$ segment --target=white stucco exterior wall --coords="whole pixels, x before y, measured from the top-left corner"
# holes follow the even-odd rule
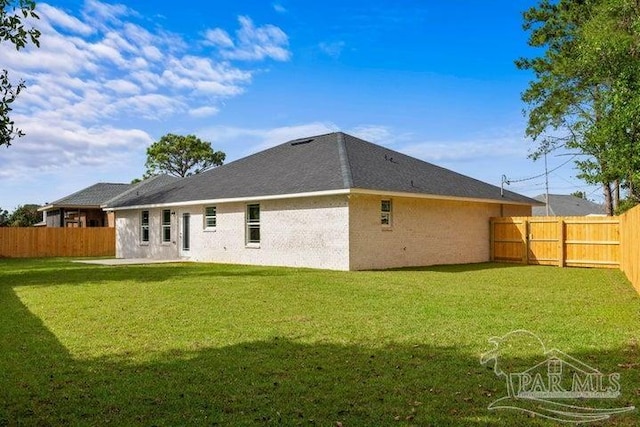
[[[149,209],[149,242],[144,244],[141,240],[141,210],[134,210],[118,211],[116,215],[116,258],[141,258],[164,259],[178,259],[178,254],[177,237],[176,233],[177,229],[177,216],[172,214],[171,221],[171,243],[161,243],[161,221],[162,209]]]
[[[350,269],[355,270],[450,264],[472,263],[489,261],[489,217],[501,215],[501,206],[497,204],[411,198],[394,198],[364,195],[352,195],[350,199]],[[381,226],[381,199],[392,200],[392,225],[389,229]],[[531,211],[531,207],[514,208],[521,212]]]
[[[140,245],[140,211],[118,211],[116,224],[117,256],[126,258],[141,257],[169,259],[181,258],[198,261],[241,264],[304,267],[340,270],[349,270],[349,210],[347,196],[308,197],[250,202],[260,204],[260,219],[261,241],[259,247],[251,247],[245,244],[245,215],[247,203],[228,203],[216,204],[217,224],[215,229],[204,229],[204,205],[171,208],[177,213],[172,218],[172,235],[176,244],[160,244],[160,226],[161,209],[150,210],[150,245]],[[184,213],[190,213],[190,251],[182,251],[182,222]]]
[[[116,257],[121,258],[185,259],[196,261],[239,264],[302,267],[341,270],[381,269],[408,266],[485,262],[489,260],[489,218],[493,216],[512,215],[530,215],[531,207],[482,203],[352,194],[259,201],[261,212],[261,240],[259,248],[246,246],[246,203],[237,202],[216,204],[217,222],[215,229],[204,229],[204,204],[171,208],[171,243],[161,243],[161,223],[162,209],[150,209],[149,244],[141,242],[141,210],[118,211],[116,215]],[[386,229],[380,223],[380,203],[382,199],[392,199],[392,228]],[[182,222],[184,213],[190,213],[190,250],[182,251]]]

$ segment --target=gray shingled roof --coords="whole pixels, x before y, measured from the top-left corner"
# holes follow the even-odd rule
[[[135,184],[132,184],[127,190],[104,202],[103,205],[109,205],[119,203],[126,203],[129,199],[134,199],[142,195],[152,193],[167,185],[180,180],[181,178],[164,174],[160,174],[149,178]]]
[[[49,206],[58,207],[72,206],[75,207],[83,206],[92,207],[98,207],[102,204],[122,193],[132,186],[131,184],[117,183],[97,183],[53,202],[48,204]]]
[[[574,216],[597,215],[602,215],[605,213],[604,206],[572,195],[563,195],[549,194],[549,215],[554,216]],[[547,215],[545,205],[540,207],[533,207],[532,212],[533,216],[543,216]],[[547,195],[540,195],[535,197],[535,199],[544,203]]]
[[[506,190],[501,198],[500,188],[340,132],[293,140],[224,165],[177,181],[155,191],[109,202],[106,206],[111,208],[233,198],[256,197],[347,189],[359,189],[424,194],[435,196],[490,200],[537,205],[537,201]]]

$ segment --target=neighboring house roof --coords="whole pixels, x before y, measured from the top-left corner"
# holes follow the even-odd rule
[[[158,175],[135,184],[115,183],[98,183],[78,191],[39,208],[40,211],[44,211],[61,208],[99,208],[108,202],[117,200],[121,197],[137,192],[141,194],[146,192],[153,191],[171,182],[179,180],[179,178],[166,175]]]
[[[46,205],[38,210],[48,210],[67,207],[72,208],[82,207],[85,208],[98,208],[104,203],[122,193],[131,187],[132,184],[116,183],[97,183]]]
[[[604,206],[572,195],[565,195],[549,194],[549,215],[554,216],[574,216],[601,215],[605,215]],[[547,211],[546,206],[535,206],[532,210],[533,216],[547,216]],[[545,194],[534,197],[535,199],[544,203],[547,199]]]
[[[293,140],[224,165],[177,181],[156,191],[108,202],[106,208],[119,208],[187,203],[191,202],[292,195],[306,193],[331,192],[355,190],[423,195],[439,198],[452,198],[482,200],[491,200],[498,203],[510,203],[536,205],[540,203],[524,196],[505,190],[502,197],[500,188],[340,132]]]

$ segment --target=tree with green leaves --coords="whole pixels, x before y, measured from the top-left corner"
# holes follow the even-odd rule
[[[616,180],[627,190],[629,202],[640,201],[640,2],[633,0],[600,0],[593,9],[593,13],[581,32],[581,41],[585,66],[593,66],[595,76],[607,89],[603,95],[604,110],[599,123],[592,131],[593,138],[609,145],[609,169]]]
[[[182,136],[169,133],[153,144],[147,149],[147,156],[145,177],[156,175],[160,173],[166,173],[173,176],[184,177],[199,173],[205,170],[213,167],[222,165],[226,156],[224,152],[220,151],[214,151],[210,142],[203,141],[194,135],[190,135]]]
[[[574,192],[570,194],[573,196],[582,199],[587,200],[587,196],[585,192],[583,191],[574,191]]]
[[[8,225],[14,227],[29,227],[43,220],[43,216],[42,212],[38,212],[39,205],[35,204],[26,204],[17,207],[10,215],[8,221]]]
[[[0,0],[0,43],[10,43],[18,50],[24,48],[30,42],[39,48],[40,31],[32,27],[24,27],[29,19],[40,19],[35,10],[36,4],[34,0]],[[24,132],[16,126],[10,115],[12,105],[22,90],[26,87],[25,82],[21,80],[16,84],[11,81],[7,70],[3,68],[0,72],[0,93],[2,97],[0,101],[0,146],[10,146],[14,139],[24,136]]]
[[[9,222],[9,214],[7,210],[0,208],[0,227],[3,227],[8,226]]]
[[[639,142],[640,132],[640,53],[638,49],[640,42],[640,3],[635,0],[599,0],[592,2],[589,18],[580,29],[578,42],[582,70],[588,70],[591,80],[599,85],[597,104],[597,120],[585,132],[585,146],[599,149],[599,157],[593,156],[579,161],[580,177],[591,183],[596,183],[603,178],[610,180],[612,189],[610,198],[606,198],[608,211],[619,212],[621,203],[620,188],[627,189],[627,206],[635,200],[640,200],[639,182],[640,162]]]
[[[637,198],[628,197],[627,198],[620,200],[620,201],[615,211],[615,215],[620,215],[633,208],[639,205],[640,203]]]
[[[535,77],[521,97],[528,105],[526,135],[539,142],[538,149],[531,155],[534,159],[553,149],[561,146],[579,154],[576,164],[581,178],[589,183],[603,185],[607,213],[612,215],[619,199],[618,191],[620,184],[633,187],[638,170],[636,137],[640,107],[638,44],[637,30],[639,4],[634,0],[560,0],[556,2],[544,0],[524,13],[524,29],[530,33],[528,45],[545,50],[543,54],[535,58],[524,58],[515,62],[520,69],[532,71]]]

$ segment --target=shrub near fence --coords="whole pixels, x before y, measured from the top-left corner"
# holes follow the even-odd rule
[[[0,231],[0,257],[24,258],[37,257],[66,257],[75,256],[79,257],[92,256],[115,256],[115,229],[106,227],[102,228],[36,228],[2,227]]]

